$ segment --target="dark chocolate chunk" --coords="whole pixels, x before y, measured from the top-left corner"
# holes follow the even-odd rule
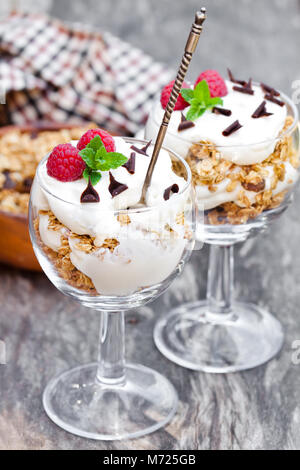
[[[36,131],[32,131],[30,135],[30,139],[33,140],[37,138],[38,136],[38,131],[34,130]]]
[[[136,152],[146,156],[148,156],[147,151],[149,147],[151,144],[152,140],[150,140],[145,146],[141,148],[137,148],[136,146],[132,145],[131,148],[133,150]]]
[[[195,126],[195,124],[191,121],[185,121],[187,122],[180,123],[178,127],[178,131],[180,132],[186,130]]]
[[[252,89],[252,78],[250,77],[247,83],[244,87],[247,88]]]
[[[136,155],[133,151],[130,156],[130,157],[127,162],[123,165],[122,166],[127,169],[127,170],[130,174],[134,174],[135,172],[135,159]]]
[[[82,203],[96,203],[100,201],[100,199],[99,195],[95,189],[94,188],[91,182],[91,181],[90,177],[89,180],[88,184],[86,188],[83,192],[81,196],[80,201]]]
[[[181,113],[181,121],[178,127],[178,131],[180,132],[187,129],[195,126],[195,124],[193,122],[186,119],[183,113]]]
[[[3,187],[3,189],[14,189],[16,187],[16,183],[11,179],[9,170],[5,170],[3,173],[5,177],[5,181]]]
[[[264,83],[260,83],[261,87],[265,92],[270,94],[274,96],[280,96],[280,92],[279,92],[273,88]]]
[[[258,118],[266,116],[269,116],[273,114],[266,111],[266,101],[264,100],[258,107],[254,112],[252,115],[252,118]]]
[[[252,88],[248,86],[248,83],[247,85],[242,87],[234,86],[233,89],[235,91],[251,95],[255,94],[253,93],[255,92],[251,89]]]
[[[244,80],[238,80],[234,78],[232,73],[230,69],[228,67],[227,69],[229,78],[231,82],[240,84],[242,86],[246,86],[247,84],[248,83]]]
[[[264,97],[265,99],[274,103],[280,106],[284,106],[286,104],[283,101],[279,100],[276,98],[271,94],[266,94]]]
[[[179,191],[179,186],[176,184],[174,184],[169,187],[165,189],[164,194],[164,200],[169,200],[171,193],[178,193]]]
[[[259,192],[264,190],[265,188],[265,180],[260,181],[262,182],[256,183],[258,184],[252,183],[242,182],[242,185],[246,190],[255,192]]]
[[[237,119],[221,133],[225,136],[228,136],[235,132],[242,127],[242,126]]]
[[[29,193],[33,182],[33,178],[32,177],[28,177],[24,179],[22,183],[22,192]]]
[[[212,110],[212,112],[216,114],[220,114],[226,116],[230,116],[232,113],[232,111],[228,109],[217,107],[213,107]]]
[[[113,198],[115,197],[124,191],[128,189],[128,186],[125,184],[118,182],[113,176],[111,172],[109,172],[110,180],[109,188],[108,188]]]

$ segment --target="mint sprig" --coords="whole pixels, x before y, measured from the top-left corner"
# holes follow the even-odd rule
[[[86,164],[86,167],[83,173],[83,177],[88,181],[91,180],[91,184],[94,186],[100,181],[101,177],[101,171],[107,171],[118,168],[126,163],[128,159],[125,155],[117,152],[107,152],[107,151],[99,135],[97,135],[88,143],[84,149],[80,150],[79,154]]]
[[[181,89],[181,95],[190,105],[190,106],[186,115],[186,119],[190,121],[194,121],[204,113],[208,109],[212,108],[217,105],[223,105],[223,100],[219,97],[211,97],[209,88],[208,84],[206,80],[202,80],[202,81],[198,83],[194,89]]]

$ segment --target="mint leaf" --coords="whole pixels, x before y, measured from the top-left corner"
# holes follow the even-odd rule
[[[97,161],[101,161],[99,160],[105,159],[108,153],[105,148],[104,145],[98,149],[97,150],[95,156],[95,160]]]
[[[93,168],[95,161],[95,153],[93,149],[92,148],[88,148],[86,147],[79,152],[79,154],[86,164],[89,167]]]
[[[210,98],[210,92],[208,84],[206,80],[202,80],[202,81],[198,83],[194,89],[194,97],[201,101],[208,102]]]
[[[183,100],[187,101],[189,104],[194,97],[194,90],[190,89],[186,89],[182,88],[180,92],[181,96],[185,99]]]
[[[107,162],[109,162],[111,166],[110,165],[110,169],[115,169],[125,164],[128,160],[128,158],[122,154],[117,152],[111,152],[107,154]]]
[[[104,145],[100,136],[98,135],[96,135],[87,145],[85,148],[90,148],[94,150],[95,152],[99,149],[103,147],[105,149]]]
[[[85,148],[80,151],[79,154],[86,164],[86,167],[83,173],[83,177],[88,181],[90,177],[93,186],[99,182],[101,178],[101,171],[108,171],[111,169],[115,169],[121,166],[127,162],[128,158],[122,154],[117,152],[107,152],[101,138],[98,134],[87,144]]]
[[[115,169],[122,165],[126,163],[128,159],[122,154],[115,152],[109,152],[111,153],[107,153],[106,157],[100,161],[99,162],[99,169],[102,171],[107,171],[111,169]]]
[[[83,173],[83,176],[88,182],[90,177],[91,179],[91,183],[93,186],[97,184],[100,180],[102,176],[100,172],[89,169],[91,168],[86,168]]]
[[[210,99],[210,103],[211,107],[212,107],[218,104],[223,105],[223,100],[219,97],[214,97]]]
[[[91,180],[91,184],[94,186],[99,182],[102,176],[100,172],[92,171],[90,175]]]
[[[198,83],[194,89],[182,89],[180,93],[182,96],[190,105],[187,112],[186,117],[187,120],[193,121],[200,117],[206,110],[211,108],[217,105],[223,105],[223,100],[219,97],[211,97],[209,88],[208,84],[206,80],[202,80],[202,81]]]
[[[200,104],[202,103],[197,103],[196,101],[192,103],[186,115],[186,119],[192,121],[193,121],[199,117],[204,113],[206,109],[205,105]]]
[[[91,173],[89,168],[85,168],[84,173],[83,171],[83,176],[88,182],[90,174]]]

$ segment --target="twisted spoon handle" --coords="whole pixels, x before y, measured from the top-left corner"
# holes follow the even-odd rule
[[[181,89],[189,65],[198,43],[199,38],[202,31],[202,25],[206,18],[206,10],[203,6],[199,12],[196,12],[195,19],[193,24],[186,44],[185,49],[180,65],[170,96],[155,143],[153,152],[146,176],[142,192],[141,202],[145,203],[146,194],[151,181],[153,172],[167,129],[171,116]]]

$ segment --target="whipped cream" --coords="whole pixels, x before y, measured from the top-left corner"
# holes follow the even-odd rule
[[[263,101],[265,93],[260,86],[252,85],[254,95],[245,94],[233,90],[234,82],[226,81],[228,92],[223,98],[223,107],[232,111],[231,116],[226,116],[207,110],[204,114],[194,121],[195,126],[180,132],[177,130],[181,120],[181,111],[174,111],[171,117],[166,137],[164,142],[165,146],[175,151],[181,156],[185,158],[191,145],[200,141],[209,141],[216,145],[222,157],[239,165],[249,165],[262,162],[274,151],[276,140],[285,123],[287,115],[287,108],[266,100],[266,109],[273,115],[256,119],[251,117],[254,112]],[[150,113],[145,130],[145,139],[155,139],[164,113],[161,103],[158,99]],[[225,137],[222,132],[237,119],[243,127],[229,136]],[[189,107],[182,111],[185,116]]]
[[[92,279],[94,285],[97,291],[104,295],[126,295],[136,291],[140,288],[150,286],[164,281],[176,268],[181,258],[187,242],[182,238],[176,240],[169,240],[164,242],[160,240],[153,241],[149,235],[141,239],[129,238],[125,240],[121,240],[120,245],[116,247],[113,253],[106,249],[101,248],[96,252],[92,254],[88,254],[76,248],[76,239],[69,239],[71,250],[70,259],[75,267]]]
[[[127,185],[128,189],[113,198],[109,191],[109,172],[103,172],[101,180],[94,186],[100,197],[100,203],[80,203],[80,196],[88,184],[84,178],[71,182],[61,182],[47,174],[46,161],[39,167],[38,176],[41,184],[36,186],[32,194],[33,204],[41,210],[51,210],[61,223],[77,234],[82,235],[86,234],[95,237],[100,233],[110,235],[119,225],[112,211],[120,210],[135,207],[139,202],[145,177],[154,147],[150,146],[147,152],[149,156],[136,153],[135,174],[130,174],[124,166],[111,171],[112,176],[119,182]],[[166,210],[174,208],[174,200],[179,201],[183,204],[185,200],[180,193],[186,183],[185,179],[178,176],[173,172],[171,159],[169,154],[166,150],[162,149],[153,173],[151,184],[147,192],[146,202],[149,207],[156,206],[164,202]],[[116,152],[122,153],[129,158],[132,151],[131,144],[126,142],[123,138],[115,137]],[[177,184],[179,188],[179,194],[173,194],[169,201],[164,201],[164,190],[172,184]],[[74,140],[73,145],[78,144]],[[144,219],[149,219],[149,215]]]
[[[173,272],[180,261],[188,241],[185,237],[185,229],[178,219],[178,214],[185,210],[189,191],[180,192],[186,187],[185,179],[177,176],[172,169],[172,163],[169,153],[162,149],[159,156],[147,194],[147,203],[150,208],[141,208],[129,213],[127,208],[135,208],[139,202],[146,173],[152,155],[153,145],[147,151],[148,156],[136,153],[135,173],[131,174],[123,167],[110,171],[116,180],[127,185],[128,189],[113,198],[108,190],[109,182],[109,172],[103,172],[101,180],[94,186],[100,197],[100,203],[80,203],[80,197],[87,184],[83,178],[73,182],[60,182],[47,174],[46,161],[40,165],[32,190],[32,205],[37,212],[51,210],[57,219],[66,227],[55,231],[48,226],[49,218],[48,214],[39,214],[39,230],[42,242],[54,251],[59,251],[62,236],[68,237],[70,249],[70,258],[74,266],[87,276],[91,278],[96,289],[101,295],[128,295],[142,288],[162,282]],[[78,235],[89,235],[94,238],[94,244],[100,247],[91,253],[84,252],[77,247],[78,239],[69,237],[69,230]],[[129,158],[134,149],[124,139],[115,137],[116,150]],[[174,184],[178,184],[179,192],[171,196],[166,202],[163,197],[165,189]],[[101,246],[106,238],[116,239],[119,243],[113,252]],[[127,224],[119,223],[120,212],[114,213],[118,210],[124,210],[124,215],[129,216],[131,222]],[[74,146],[77,142],[71,142]]]

